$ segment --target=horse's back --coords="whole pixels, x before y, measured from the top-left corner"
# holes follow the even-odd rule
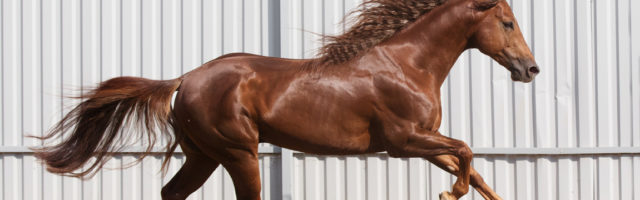
[[[287,84],[282,82],[292,76],[295,72],[290,60],[282,59],[243,53],[234,53],[225,55],[206,63],[182,77],[183,81],[175,101],[174,112],[176,116],[176,123],[186,127],[188,134],[195,143],[203,142],[204,144],[197,146],[216,146],[258,142],[257,130],[253,130],[254,133],[240,133],[244,132],[251,132],[256,123],[252,120],[258,116],[258,109],[273,97],[273,91]]]

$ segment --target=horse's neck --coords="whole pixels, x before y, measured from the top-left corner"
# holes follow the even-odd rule
[[[397,34],[381,47],[396,61],[400,63],[408,77],[414,79],[413,82],[429,81],[434,83],[438,87],[443,83],[452,67],[457,59],[467,47],[468,39],[466,23],[462,21],[453,13],[448,13],[444,10],[436,13],[430,14],[421,18],[401,32]]]

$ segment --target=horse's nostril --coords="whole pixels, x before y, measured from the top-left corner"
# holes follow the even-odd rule
[[[537,66],[533,66],[529,68],[529,72],[533,73],[534,74],[538,74],[540,71],[538,67]]]

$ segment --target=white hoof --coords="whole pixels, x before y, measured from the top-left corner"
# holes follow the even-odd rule
[[[457,198],[453,195],[447,191],[443,191],[445,192],[440,193],[439,198],[440,196],[440,200],[457,200]]]

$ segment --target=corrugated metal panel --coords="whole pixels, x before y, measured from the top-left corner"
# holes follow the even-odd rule
[[[28,135],[40,135],[63,115],[78,100],[68,100],[60,97],[72,95],[82,86],[93,86],[100,81],[119,76],[139,76],[157,79],[174,78],[224,53],[241,51],[272,56],[271,50],[268,1],[252,0],[194,0],[184,1],[166,0],[160,1],[150,0],[112,1],[90,0],[1,0],[0,5],[0,56],[1,69],[0,128],[0,145],[4,152],[0,153],[0,199],[160,199],[160,187],[168,181],[185,160],[184,156],[179,154],[173,157],[167,177],[162,177],[159,171],[162,156],[154,156],[135,166],[122,170],[103,170],[90,180],[83,182],[77,179],[57,176],[46,172],[25,147],[12,152],[4,151],[11,148],[39,145],[39,140],[22,137]],[[264,154],[260,157],[263,185],[263,199],[277,199],[281,196],[280,187],[279,154]],[[233,184],[225,170],[216,171],[210,180],[189,199],[235,199]],[[136,154],[123,154],[110,161],[108,165],[114,169],[135,160]]]
[[[510,0],[525,37],[532,49],[543,72],[533,84],[513,83],[505,69],[475,49],[465,52],[459,59],[442,89],[444,111],[442,133],[466,141],[473,149],[501,148],[476,157],[473,162],[475,167],[495,189],[507,199],[629,199],[640,198],[635,190],[640,182],[632,175],[638,173],[637,149],[630,156],[596,155],[577,155],[570,153],[561,156],[535,155],[535,148],[547,148],[551,152],[569,149],[573,152],[586,152],[595,147],[638,147],[638,100],[640,48],[632,36],[640,31],[640,18],[633,12],[640,4],[628,0],[608,1],[579,0],[575,1],[529,0]],[[295,153],[293,199],[435,199],[440,191],[449,189],[454,179],[449,175],[419,159],[390,159],[383,155],[351,157],[321,157]],[[318,44],[309,42],[318,40],[314,34],[300,33],[300,29],[314,33],[335,33],[341,30],[326,29],[326,24],[333,24],[344,15],[343,9],[348,9],[358,1],[337,1],[311,2],[292,1],[283,10],[283,28],[283,33],[291,38],[283,42],[283,57],[309,58]],[[493,155],[523,150],[524,154],[504,156]],[[475,192],[469,199],[481,199]],[[620,148],[615,152],[625,152]]]
[[[389,158],[384,155],[369,155],[353,157],[336,157],[314,156],[298,154],[295,161],[294,199],[366,199],[370,200],[383,199],[438,199],[438,194],[445,190],[449,190],[456,178],[421,159],[403,159]],[[577,186],[580,182],[577,169],[567,173],[560,173],[561,168],[577,168],[579,158],[596,158],[592,156],[523,156],[481,155],[474,158],[474,166],[484,177],[486,182],[495,189],[505,199],[561,199],[565,197],[569,199],[579,199]],[[519,191],[516,186],[523,183],[522,177],[517,175],[519,162],[528,163],[539,170],[528,173],[535,178],[532,186],[524,191]],[[633,199],[631,190],[626,193],[620,193],[613,199]],[[631,156],[609,156],[613,161],[636,158]],[[473,193],[464,199],[483,199],[478,193]],[[539,169],[546,165],[552,166],[541,174]],[[621,184],[621,182],[601,182],[600,185],[609,184]],[[498,170],[496,165],[501,165],[502,169]],[[627,171],[629,176],[633,171]],[[595,199],[603,199],[601,196]]]
[[[139,76],[156,79],[174,78],[221,54],[240,51],[293,58],[311,58],[321,44],[316,34],[337,34],[346,28],[338,21],[363,0],[333,0],[311,1],[289,0],[142,0],[112,1],[90,0],[1,0],[0,5],[0,114],[0,180],[0,199],[159,199],[161,186],[177,171],[185,158],[179,154],[173,157],[169,174],[163,178],[158,172],[162,157],[154,156],[126,170],[103,170],[94,178],[84,182],[47,173],[25,148],[41,142],[23,136],[41,134],[62,116],[78,100],[67,100],[60,97],[77,92],[77,88],[118,76]],[[509,0],[543,72],[533,84],[513,83],[505,69],[475,50],[466,51],[459,59],[442,89],[444,111],[441,131],[447,135],[468,142],[478,154],[472,163],[492,187],[506,199],[640,199],[640,120],[640,39],[634,38],[640,31],[640,2],[631,0],[581,0],[569,1],[535,0]],[[308,155],[264,146],[261,156],[263,199],[434,199],[438,193],[449,189],[455,178],[421,159],[392,159],[383,154],[342,157]],[[224,170],[216,170],[212,178],[189,199],[234,199],[233,184]],[[136,153],[117,155],[108,165],[117,167],[135,159]],[[465,199],[481,199],[476,192]]]

